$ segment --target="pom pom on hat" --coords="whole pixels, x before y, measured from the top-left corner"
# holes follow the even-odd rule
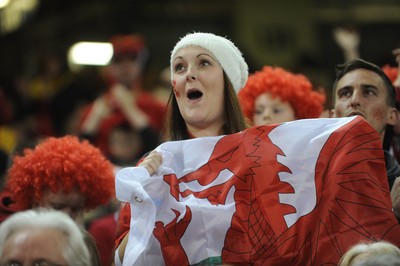
[[[172,65],[173,59],[178,51],[182,48],[189,46],[199,46],[209,51],[219,63],[228,77],[237,94],[241,88],[245,86],[248,76],[248,66],[244,59],[240,50],[229,40],[223,37],[210,33],[204,33],[198,32],[196,33],[189,33],[178,41],[171,53],[170,63],[171,65],[171,80],[173,75],[173,69]]]

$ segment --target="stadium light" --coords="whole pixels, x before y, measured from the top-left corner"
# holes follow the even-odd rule
[[[111,43],[101,42],[79,42],[72,45],[69,50],[68,55],[68,60],[70,64],[77,65],[95,65],[102,66],[107,65],[110,61],[112,57],[113,53],[113,49]]]

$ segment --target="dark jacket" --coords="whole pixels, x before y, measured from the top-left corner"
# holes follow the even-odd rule
[[[400,166],[395,158],[392,154],[385,150],[384,149],[384,154],[385,158],[387,175],[389,184],[390,191],[391,190],[395,179],[400,176]]]

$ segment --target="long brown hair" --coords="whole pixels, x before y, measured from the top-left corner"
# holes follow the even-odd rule
[[[225,72],[223,72],[224,78],[224,101],[225,119],[225,123],[220,131],[222,135],[230,134],[239,132],[243,130],[247,127],[244,116],[242,111],[235,91]],[[167,141],[184,140],[190,138],[188,130],[185,121],[180,113],[178,105],[174,94],[172,89],[168,102],[167,112],[164,133],[161,141]]]

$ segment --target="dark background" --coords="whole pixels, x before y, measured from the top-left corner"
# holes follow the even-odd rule
[[[252,72],[267,64],[285,67],[291,70],[305,73],[317,85],[330,89],[334,73],[334,65],[343,62],[344,56],[332,36],[332,29],[337,26],[350,25],[357,28],[361,36],[360,53],[363,58],[379,65],[389,64],[395,66],[392,50],[400,45],[400,0],[303,0],[299,1],[279,0],[130,0],[86,0],[82,1],[72,0],[65,1],[53,0],[11,0],[13,5],[25,2],[33,3],[34,9],[17,10],[12,14],[4,9],[0,10],[0,85],[9,84],[17,75],[34,76],[38,71],[38,65],[42,57],[49,53],[56,53],[65,58],[68,48],[74,43],[80,41],[108,41],[112,35],[122,33],[141,33],[146,38],[150,52],[147,85],[151,87],[161,69],[168,66],[170,52],[177,40],[188,32],[199,31],[207,31],[229,37],[242,50]],[[12,23],[17,25],[10,28]]]

